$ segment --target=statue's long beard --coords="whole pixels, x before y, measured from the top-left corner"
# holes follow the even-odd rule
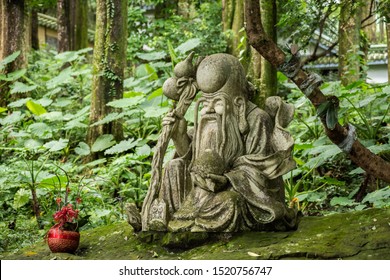
[[[202,154],[206,149],[210,149],[216,151],[224,161],[226,167],[231,166],[234,160],[239,156],[243,155],[244,151],[244,147],[236,118],[231,114],[225,114],[221,116],[217,114],[205,114],[200,120],[196,131],[195,150],[195,158]]]

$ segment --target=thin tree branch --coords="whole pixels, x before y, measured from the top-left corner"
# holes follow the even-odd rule
[[[305,65],[311,62],[318,60],[318,59],[327,55],[331,53],[334,48],[338,45],[338,40],[334,42],[326,49],[326,50],[318,54],[317,54],[314,52],[308,57],[302,61],[301,65]]]
[[[360,27],[363,29],[371,25],[376,23],[379,19],[376,19],[370,23],[363,25]]]
[[[362,24],[366,21],[369,20],[373,15],[374,17],[373,8],[375,0],[371,0],[369,13],[366,18],[365,18],[361,20],[361,24]]]

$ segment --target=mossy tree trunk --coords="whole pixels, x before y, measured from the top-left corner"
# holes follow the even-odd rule
[[[387,18],[386,30],[387,32],[387,54],[388,60],[387,64],[388,72],[388,83],[390,83],[390,14]]]
[[[101,119],[112,112],[112,108],[106,105],[109,102],[123,97],[123,86],[124,70],[126,63],[126,58],[127,18],[127,0],[97,0],[96,15],[96,27],[94,53],[93,60],[93,79],[91,103],[90,118],[90,125]],[[123,136],[122,126],[120,122],[116,121],[110,123],[96,126],[90,126],[88,132],[87,141],[91,146],[99,136],[105,134],[113,134],[116,140],[120,140]]]
[[[25,30],[24,22],[25,0],[19,0],[10,1],[6,0],[0,0],[0,61],[6,57],[17,51],[21,52],[19,56],[12,62],[6,65],[6,66],[2,73],[9,73],[22,68],[25,66],[26,62],[24,50]],[[6,106],[10,98],[9,93],[9,84],[1,84],[0,93],[0,106],[2,107]]]
[[[267,97],[277,95],[277,71],[272,64],[262,57],[261,60],[261,67],[260,90],[260,95],[257,99],[257,104],[262,107]],[[276,0],[260,0],[261,14],[262,23],[265,31],[268,36],[276,43],[277,38],[276,25],[276,15],[277,17],[276,8]]]
[[[339,31],[339,77],[343,85],[346,85],[356,81],[360,78],[360,68],[359,53],[360,32],[362,12],[362,7],[360,1],[347,0],[342,3],[340,8]]]
[[[228,39],[228,47],[227,52],[239,58],[240,51],[239,49],[240,41],[244,34],[243,28],[244,26],[244,21],[243,0],[222,0],[222,10],[223,32],[230,32]]]
[[[227,52],[241,59],[241,62],[245,69],[252,83],[258,88],[260,87],[261,69],[261,55],[245,42],[242,44],[241,39],[245,37],[244,24],[244,0],[222,0],[222,11],[223,31],[228,34],[228,41]],[[253,96],[251,101],[257,104],[261,103],[258,96]]]
[[[88,47],[88,0],[76,0],[76,5],[75,26],[75,37],[74,50],[77,50],[82,49]]]

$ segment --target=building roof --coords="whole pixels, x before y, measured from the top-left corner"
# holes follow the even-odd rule
[[[50,16],[40,13],[38,13],[38,24],[47,28],[49,28],[56,31],[57,29],[57,19],[54,17]],[[89,29],[88,30],[88,40],[89,42],[93,42],[95,33],[93,30]]]
[[[367,64],[370,65],[386,65],[388,62],[387,44],[378,44],[376,45],[371,45],[368,51],[368,55]],[[338,67],[338,52],[336,52],[331,55],[325,56],[320,58],[312,63],[305,66],[306,68],[329,69],[333,69]]]

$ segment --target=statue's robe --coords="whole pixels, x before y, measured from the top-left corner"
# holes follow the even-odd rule
[[[242,137],[245,145],[245,152],[234,160],[229,171],[224,174],[229,181],[225,190],[215,193],[206,191],[196,187],[191,190],[179,210],[173,214],[173,219],[169,224],[170,230],[177,231],[185,230],[219,232],[231,232],[248,229],[261,230],[266,229],[269,225],[277,223],[286,225],[284,229],[295,227],[295,213],[286,207],[283,181],[281,176],[294,168],[295,164],[292,158],[293,141],[290,135],[284,128],[292,118],[291,107],[287,107],[280,99],[271,99],[277,103],[275,111],[269,114],[248,101],[246,116],[249,126],[249,132]],[[287,109],[288,113],[282,112]]]

